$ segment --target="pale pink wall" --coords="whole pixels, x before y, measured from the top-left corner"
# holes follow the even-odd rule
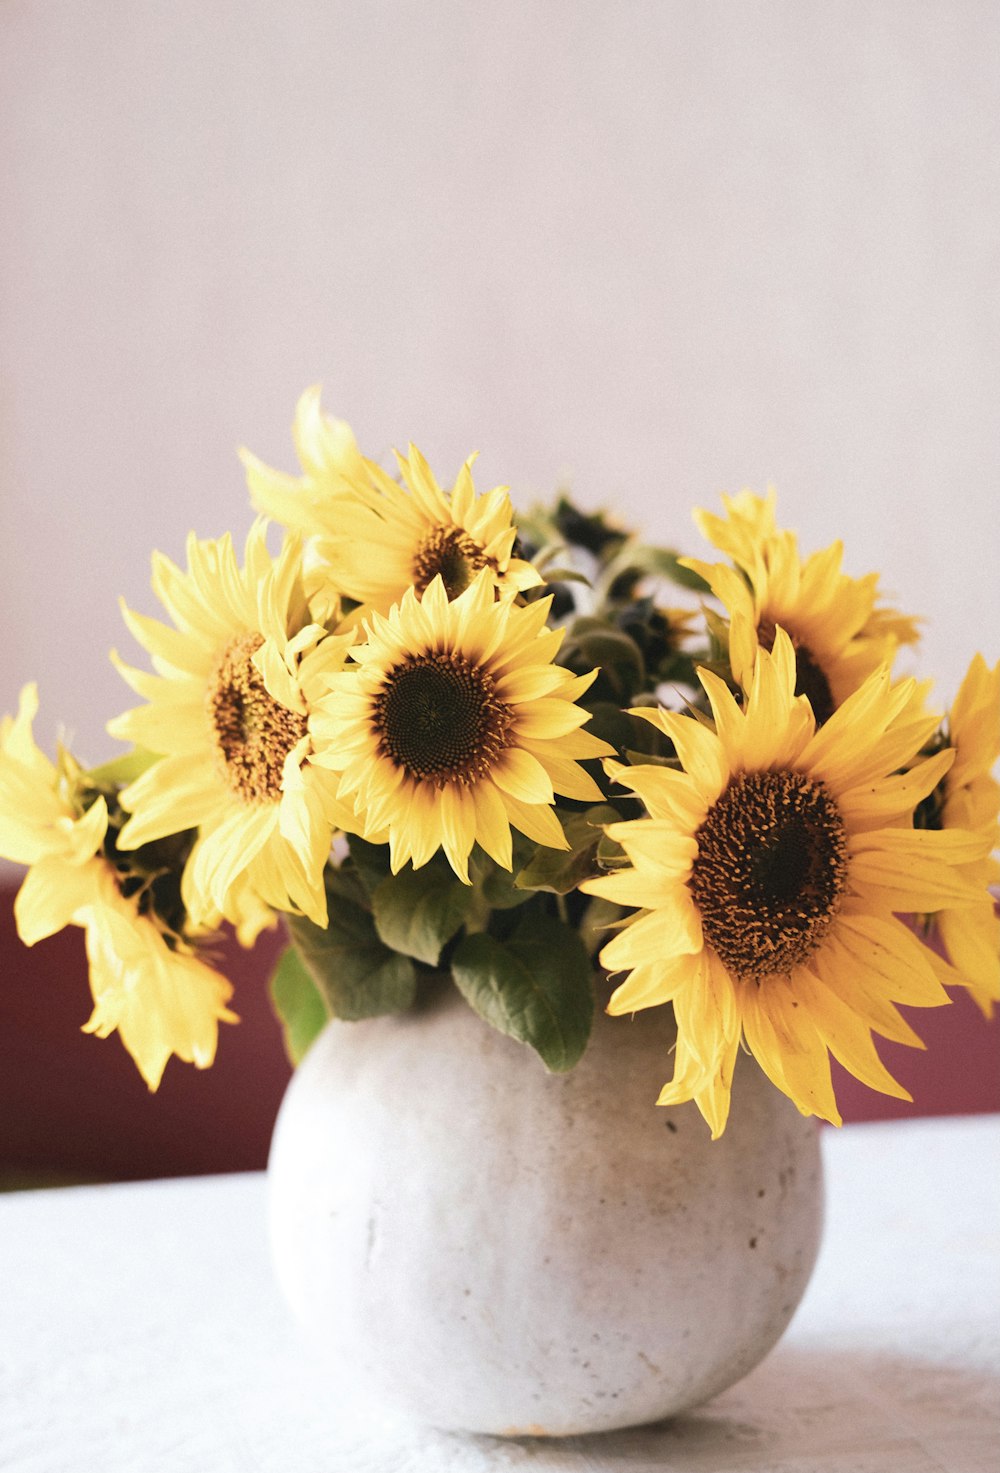
[[[693,540],[688,508],[727,487],[777,480],[786,516],[813,546],[843,534],[853,570],[881,567],[904,605],[928,613],[924,666],[948,697],[973,646],[1000,654],[1000,585],[993,503],[1000,472],[997,256],[1000,202],[1000,8],[990,0],[841,0],[833,5],[509,0],[494,8],[458,0],[211,0],[10,0],[0,8],[0,621],[0,709],[9,709],[21,680],[41,678],[46,720],[64,719],[94,760],[107,748],[102,722],[128,698],[105,656],[123,637],[115,601],[119,591],[146,608],[149,547],[180,555],[189,526],[208,536],[248,520],[236,444],[291,466],[288,426],[297,392],[316,379],[373,453],[413,437],[446,473],[477,445],[484,481],[508,480],[523,501],[567,472],[584,501],[612,500],[659,538]]]

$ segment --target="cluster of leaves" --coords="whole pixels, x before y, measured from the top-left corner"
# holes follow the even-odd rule
[[[596,953],[626,912],[609,902],[581,894],[580,882],[622,861],[604,826],[638,813],[635,801],[613,790],[599,762],[586,765],[607,798],[601,805],[561,799],[556,808],[569,848],[552,850],[515,835],[513,871],[502,869],[477,848],[470,869],[471,885],[461,883],[440,854],[420,869],[391,874],[388,848],[351,837],[340,863],[327,869],[329,925],[323,929],[302,918],[289,918],[290,943],[272,979],[272,999],[283,1023],[288,1053],[297,1063],[329,1018],[355,1020],[408,1009],[433,979],[448,976],[474,1010],[496,1029],[534,1048],[551,1071],[570,1070],[586,1048],[595,1006],[594,975]],[[566,629],[558,662],[576,673],[600,672],[581,702],[592,714],[587,729],[613,745],[623,760],[670,762],[675,754],[655,727],[629,714],[629,708],[655,703],[660,686],[693,686],[695,662],[712,652],[684,648],[684,618],[664,610],[647,588],[652,581],[668,580],[692,591],[705,587],[669,551],[642,544],[602,514],[584,515],[563,496],[554,507],[521,521],[519,555],[532,559],[546,581],[536,596],[553,595],[551,620]]]

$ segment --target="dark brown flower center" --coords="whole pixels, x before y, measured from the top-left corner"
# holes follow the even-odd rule
[[[248,802],[276,801],[280,796],[283,765],[288,754],[307,732],[306,718],[278,703],[267,691],[262,677],[251,660],[264,641],[258,632],[234,638],[223,651],[210,684],[207,702],[216,742],[227,781],[238,796]]]
[[[402,767],[411,778],[433,781],[439,788],[453,782],[468,784],[487,774],[507,744],[507,736],[513,715],[507,705],[497,697],[493,680],[487,672],[457,654],[430,652],[409,658],[389,672],[374,701],[373,723],[380,737],[380,754]]]
[[[418,593],[422,594],[436,575],[441,576],[449,599],[457,597],[470,585],[476,573],[486,566],[495,566],[493,560],[486,557],[481,547],[464,529],[457,527],[437,527],[426,536],[418,547],[413,563],[413,581]]]
[[[846,831],[837,805],[823,782],[789,771],[764,771],[737,775],[709,811],[696,836],[699,851],[692,867],[691,889],[702,916],[706,938],[728,969],[743,980],[759,981],[771,973],[787,973],[810,958],[821,943],[838,908],[846,883]]]
[[[796,672],[795,695],[805,695],[810,703],[818,727],[823,724],[834,714],[835,701],[826,675],[808,647],[797,640],[794,634],[790,634],[795,651],[796,661]],[[759,644],[768,651],[772,650],[776,634],[776,625],[770,621],[762,621],[757,630]]]

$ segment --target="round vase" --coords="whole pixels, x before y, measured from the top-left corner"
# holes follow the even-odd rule
[[[413,1012],[357,1023],[330,1022],[295,1073],[278,1117],[268,1170],[271,1239],[279,1282],[294,1312],[342,1375],[359,1376],[390,1405],[437,1427],[503,1435],[566,1435],[606,1430],[662,1419],[709,1398],[746,1374],[778,1340],[802,1295],[817,1254],[822,1214],[822,1184],[817,1132],[745,1057],[737,1066],[730,1123],[715,1143],[694,1104],[663,1109],[654,1100],[672,1069],[670,1011],[658,1008],[629,1019],[598,1015],[586,1054],[570,1074],[549,1075],[531,1050],[490,1029],[449,986]]]

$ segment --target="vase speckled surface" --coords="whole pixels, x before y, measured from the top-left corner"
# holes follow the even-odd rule
[[[745,1375],[777,1341],[799,1302],[815,1261],[823,1215],[818,1133],[746,1058],[738,1062],[731,1122],[717,1143],[694,1106],[656,1108],[657,1090],[672,1071],[669,1012],[659,1008],[630,1019],[598,1016],[586,1055],[571,1074],[549,1076],[531,1050],[494,1032],[450,989],[412,1013],[365,1022],[329,1024],[296,1072],[279,1115],[269,1163],[270,1230],[278,1280],[297,1318],[342,1374],[361,1378],[390,1404],[437,1427],[505,1435],[586,1433],[655,1421],[702,1402]]]

